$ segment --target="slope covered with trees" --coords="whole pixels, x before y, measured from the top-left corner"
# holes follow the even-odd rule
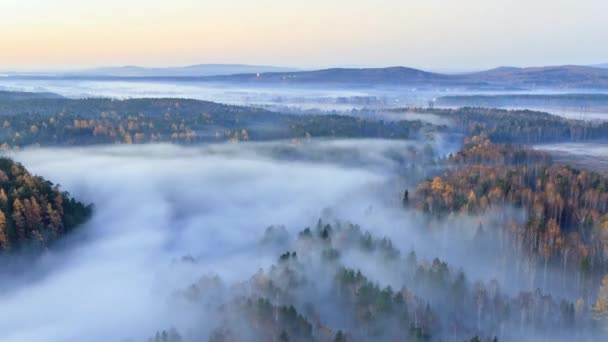
[[[479,108],[465,107],[457,109],[413,109],[416,113],[434,115],[448,119],[454,123],[454,128],[468,136],[472,136],[484,134],[494,143],[516,143],[525,144],[576,141],[600,140],[608,138],[608,122],[591,122],[579,120],[568,119],[543,112],[527,110],[508,110],[492,108]],[[405,113],[412,109],[395,109],[390,112],[399,113]]]
[[[492,143],[487,137],[485,133],[481,133],[483,134],[470,137],[465,137],[464,142],[463,149],[455,154],[449,155],[449,165],[468,165],[473,164],[496,165],[523,165],[543,163],[551,163],[552,159],[549,154],[539,151],[525,148],[516,144],[500,144]]]
[[[567,119],[545,113],[525,110],[515,111],[479,108],[443,109],[415,109],[420,115],[428,114],[453,122],[452,127],[431,124],[418,120],[386,121],[363,116],[355,117],[338,114],[287,115],[256,108],[226,105],[203,101],[183,99],[140,99],[118,100],[101,98],[75,99],[23,96],[0,96],[0,144],[6,148],[30,145],[84,145],[97,144],[163,142],[185,143],[237,141],[258,141],[280,139],[303,139],[311,137],[344,138],[373,138],[408,139],[421,136],[425,131],[456,132],[472,136],[484,133],[494,143],[538,143],[605,139],[608,135],[608,123],[589,122]],[[393,109],[392,113],[401,113],[410,109]]]
[[[49,246],[53,242],[87,220],[91,214],[93,208],[76,201],[66,192],[61,191],[60,187],[38,176],[31,175],[22,165],[7,158],[0,158],[0,252],[14,251],[29,248],[41,250]]]
[[[597,287],[608,270],[608,178],[596,173],[553,163],[545,153],[528,149],[524,146],[495,144],[483,135],[466,139],[463,151],[451,156],[447,163],[445,172],[420,183],[413,196],[409,196],[406,204],[426,213],[432,218],[443,220],[453,215],[485,217],[491,213],[501,218],[489,226],[479,225],[477,233],[479,248],[489,248],[505,260],[512,260],[505,264],[505,269],[510,269],[519,276],[530,279],[532,283],[576,296],[584,303],[590,303],[597,291]]]
[[[226,105],[202,101],[183,99],[140,99],[118,100],[101,98],[89,99],[39,98],[18,100],[0,98],[0,143],[4,148],[19,147],[29,145],[84,145],[97,144],[162,142],[185,143],[239,141],[258,141],[278,139],[303,139],[312,137],[405,139],[416,137],[424,129],[434,130],[439,128],[419,121],[391,121],[369,120],[342,115],[285,115],[260,109]]]

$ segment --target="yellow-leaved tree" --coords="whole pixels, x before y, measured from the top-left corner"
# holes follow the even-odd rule
[[[0,251],[5,250],[7,250],[9,247],[8,231],[7,230],[6,217],[3,211],[0,208]]]

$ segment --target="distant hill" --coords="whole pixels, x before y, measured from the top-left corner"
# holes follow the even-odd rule
[[[146,79],[184,81],[230,82],[245,83],[251,85],[314,85],[325,84],[339,86],[401,86],[421,88],[428,87],[455,87],[480,90],[521,90],[550,88],[555,89],[608,89],[608,68],[570,65],[522,68],[512,67],[501,67],[489,70],[475,72],[452,74],[425,71],[401,66],[381,68],[335,68],[311,71],[291,70],[279,67],[223,64],[205,64],[186,67],[170,68],[144,68],[133,66],[114,68],[101,68],[62,74],[8,74],[11,78],[75,79],[142,80]]]
[[[503,67],[486,71],[463,75],[463,78],[477,82],[481,82],[490,84],[529,87],[546,87],[569,88],[608,88],[608,70],[600,68],[581,66],[567,65],[565,66],[556,66],[524,68]]]
[[[591,67],[604,68],[608,68],[608,63],[605,63],[601,64],[594,65]]]
[[[458,86],[488,88],[608,88],[608,69],[580,66],[553,66],[549,67],[523,68],[503,67],[479,72],[460,74],[447,74],[435,73],[404,67],[374,68],[351,69],[339,68],[312,71],[248,74],[208,77],[203,79],[211,81],[258,83],[310,84],[326,83],[347,85],[351,84],[374,85],[387,85],[449,87]]]
[[[248,73],[287,72],[300,71],[299,69],[270,66],[249,65],[239,64],[200,64],[182,67],[150,68],[135,66],[109,67],[105,67],[78,71],[64,74],[71,75],[79,75],[122,77],[199,77],[223,75],[228,75]]]
[[[389,67],[385,68],[335,68],[311,71],[293,72],[281,72],[250,74],[243,74],[226,76],[208,77],[205,80],[222,81],[250,82],[263,83],[329,83],[352,84],[420,84],[442,82],[448,83],[457,78],[453,75],[448,75],[404,67]]]
[[[57,94],[46,92],[24,92],[2,91],[0,89],[0,100],[20,100],[43,99],[59,99],[63,98],[62,96]]]

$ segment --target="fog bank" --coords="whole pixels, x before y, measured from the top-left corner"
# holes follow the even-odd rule
[[[219,275],[228,286],[248,280],[261,268],[270,267],[284,251],[260,242],[268,225],[284,226],[292,237],[308,226],[314,226],[319,218],[351,221],[378,237],[389,237],[400,251],[415,250],[421,258],[441,257],[455,269],[463,268],[472,281],[497,279],[506,292],[515,292],[530,285],[524,280],[517,282],[501,266],[506,261],[480,256],[483,251],[471,252],[470,246],[480,220],[491,228],[491,221],[503,219],[490,213],[481,217],[453,217],[445,222],[433,222],[434,230],[422,213],[404,209],[401,200],[405,187],[412,190],[419,181],[437,172],[434,160],[458,148],[439,137],[434,142],[365,140],[320,140],[302,144],[282,142],[208,145],[187,147],[172,145],[109,146],[61,149],[44,148],[23,150],[12,155],[33,173],[59,183],[77,199],[96,204],[93,219],[65,241],[64,246],[48,253],[24,273],[37,274],[35,278],[23,276],[0,279],[4,284],[0,299],[0,341],[96,341],[121,340],[144,341],[159,329],[173,327],[186,332],[202,320],[185,309],[175,311],[174,294],[206,275]],[[383,271],[359,257],[346,258],[345,262],[368,273],[379,284],[396,286],[400,282],[389,272]]]
[[[66,248],[48,254],[30,270],[45,275],[34,282],[22,280],[10,285],[0,297],[0,341],[102,341],[132,338],[138,341],[150,336],[162,322],[173,322],[178,328],[186,321],[166,309],[167,301],[173,291],[194,281],[203,274],[215,273],[230,283],[244,280],[261,267],[266,267],[277,258],[275,251],[260,248],[258,242],[267,226],[281,224],[295,231],[315,222],[327,207],[337,214],[357,221],[369,208],[389,207],[399,214],[399,194],[408,181],[393,174],[398,162],[403,162],[409,146],[421,146],[413,142],[381,141],[339,141],[312,143],[305,147],[290,147],[285,143],[222,145],[199,147],[182,147],[169,145],[121,146],[63,149],[27,149],[12,156],[34,173],[53,180],[81,201],[95,203],[95,217],[74,235]],[[203,262],[196,264],[175,264],[175,260],[187,255]],[[394,194],[386,197],[387,184]]]

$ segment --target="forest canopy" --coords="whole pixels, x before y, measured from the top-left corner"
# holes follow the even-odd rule
[[[56,146],[61,145],[124,144],[159,142],[168,142],[186,144],[209,142],[267,141],[281,139],[340,138],[369,138],[410,139],[419,136],[423,130],[437,130],[438,128],[420,121],[392,121],[372,120],[337,114],[287,115],[256,108],[227,105],[188,99],[135,99],[119,100],[103,98],[74,99],[56,98],[4,98],[0,97],[0,143],[5,149],[30,145]]]
[[[0,161],[0,251],[4,252],[28,249],[43,250],[48,247],[55,241],[85,222],[92,215],[92,205],[85,205],[72,198],[69,193],[62,191],[59,185],[55,185],[41,177],[32,175],[20,164],[15,162],[10,159],[2,157]]]

